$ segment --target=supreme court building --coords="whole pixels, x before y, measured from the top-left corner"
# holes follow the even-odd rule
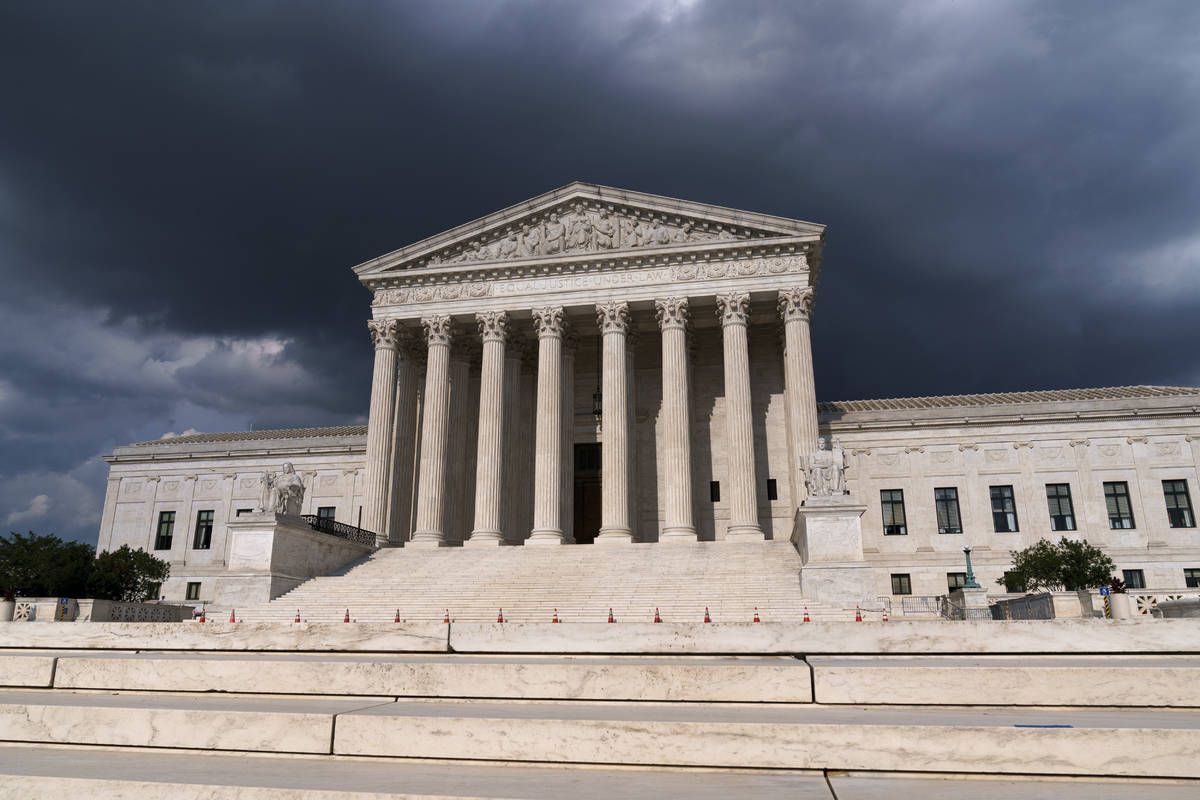
[[[943,594],[959,580],[964,544],[972,547],[981,584],[992,586],[1009,564],[1009,552],[1044,538],[1081,537],[1103,548],[1132,581],[1156,587],[1200,586],[1200,550],[1194,513],[1200,452],[1200,389],[1146,386],[817,403],[809,330],[824,249],[823,225],[576,182],[358,265],[353,271],[373,297],[366,326],[375,352],[368,425],[353,427],[200,434],[118,448],[113,455],[98,549],[128,545],[154,551],[173,565],[164,598],[215,597],[231,567],[229,530],[255,509],[264,474],[291,462],[306,486],[302,512],[371,532],[380,547],[558,546],[794,539],[808,499],[805,468],[820,435],[836,441],[862,537],[845,558],[869,569],[872,594]]]

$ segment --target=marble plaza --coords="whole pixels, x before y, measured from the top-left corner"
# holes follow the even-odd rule
[[[427,589],[429,604],[467,603],[461,580],[502,563],[519,566],[511,548],[554,548],[537,569],[561,582],[543,598],[549,606],[570,606],[575,563],[595,573],[597,561],[568,558],[567,547],[632,548],[608,580],[615,603],[648,580],[668,587],[705,579],[788,615],[802,606],[941,595],[965,581],[963,548],[969,545],[979,582],[996,594],[1011,551],[1046,537],[1082,537],[1108,552],[1133,588],[1183,590],[1200,584],[1200,549],[1194,511],[1200,455],[1200,389],[1145,386],[818,403],[810,337],[826,235],[823,225],[575,182],[357,266],[354,273],[373,296],[367,328],[375,357],[367,426],[201,434],[120,447],[113,454],[98,548],[143,547],[172,563],[163,598],[225,604],[265,603],[313,578],[363,570],[397,575],[435,563],[445,570],[446,597]],[[748,564],[737,579],[697,565],[710,552]],[[457,559],[432,561],[411,551],[441,548]],[[752,583],[774,568],[799,580]]]

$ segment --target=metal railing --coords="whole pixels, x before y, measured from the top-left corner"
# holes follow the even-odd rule
[[[314,515],[301,515],[303,519],[309,524],[312,529],[325,534],[334,536],[374,548],[376,547],[376,533],[337,521],[333,519]]]
[[[1046,593],[1040,594],[1001,600],[991,606],[995,611],[997,619],[1024,620],[1046,620],[1055,618],[1052,594]]]
[[[956,603],[947,596],[939,596],[939,615],[945,619],[958,621],[967,620],[991,620],[995,618],[992,611],[989,607],[979,608],[965,608]]]

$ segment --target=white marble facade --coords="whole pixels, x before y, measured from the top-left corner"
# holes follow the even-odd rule
[[[1070,484],[1079,535],[1107,549],[1121,568],[1143,568],[1148,586],[1182,587],[1185,568],[1200,568],[1197,529],[1169,527],[1161,481],[1182,479],[1196,500],[1200,390],[1153,387],[824,404],[816,404],[809,325],[824,239],[823,226],[577,182],[360,265],[354,271],[373,295],[369,333],[375,357],[368,427],[208,435],[120,448],[114,453],[99,545],[102,550],[126,543],[152,549],[160,511],[177,512],[167,598],[180,599],[189,580],[218,581],[224,567],[224,525],[258,496],[257,475],[291,460],[307,484],[304,513],[332,507],[337,520],[375,532],[380,543],[406,546],[607,544],[790,537],[805,490],[802,462],[820,435],[835,436],[848,457],[848,491],[862,506],[863,557],[876,576],[878,595],[891,595],[891,575],[908,574],[914,595],[945,594],[948,573],[962,571],[962,545],[970,543],[980,581],[990,587],[1007,565],[1007,551],[1051,535],[1044,484]],[[1132,529],[1109,529],[1102,483],[1127,481],[1137,524]],[[994,532],[988,491],[992,485],[1013,486],[1019,527],[1015,533]],[[956,488],[964,533],[938,534],[934,489]],[[884,535],[880,491],[903,490],[907,527],[904,535]],[[208,550],[192,548],[198,513],[213,510],[216,523]]]

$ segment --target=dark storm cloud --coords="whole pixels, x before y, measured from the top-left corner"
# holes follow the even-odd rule
[[[1200,302],[1200,190],[1195,144],[1200,138],[1200,6],[1181,3],[1039,3],[547,2],[505,3],[26,3],[0,7],[0,69],[7,78],[0,118],[0,398],[0,523],[89,538],[96,527],[105,467],[97,457],[118,444],[174,431],[360,422],[366,409],[370,355],[363,329],[368,299],[348,267],[464,221],[577,179],[823,222],[829,231],[814,331],[819,395],[826,399],[1140,383],[1200,383],[1195,310]]]

